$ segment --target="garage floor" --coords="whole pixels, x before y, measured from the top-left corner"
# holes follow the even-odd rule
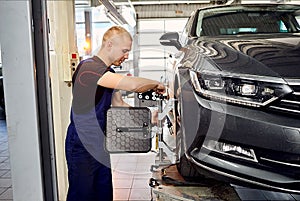
[[[112,164],[113,179],[114,189],[114,200],[117,201],[134,200],[138,201],[151,200],[151,189],[148,184],[149,179],[152,175],[150,168],[153,163],[154,165],[155,155],[157,154],[153,153],[141,154],[112,154],[111,158]],[[0,107],[0,201],[13,201],[12,184],[10,170],[8,143],[6,124],[4,113]]]
[[[113,154],[111,157],[112,161],[113,173],[114,197],[114,200],[119,201],[131,200],[142,201],[150,201],[152,193],[151,194],[151,189],[149,185],[149,180],[152,176],[152,172],[150,170],[151,165],[155,164],[155,153],[149,153],[143,154]]]
[[[13,200],[12,185],[10,167],[9,159],[8,142],[5,117],[3,111],[0,107],[0,201],[11,201]]]
[[[156,154],[157,153],[151,152],[150,153],[134,154],[112,154],[111,158],[112,164],[114,191],[114,201],[149,201],[153,198],[155,200],[155,195],[149,185],[149,180],[154,174],[150,171],[151,165],[155,164]],[[5,117],[1,108],[0,111],[0,201],[13,201],[12,184],[11,179],[9,157],[6,124]],[[281,193],[262,190],[251,189],[234,185],[234,188],[241,200],[293,200],[291,201],[300,200],[300,195]]]

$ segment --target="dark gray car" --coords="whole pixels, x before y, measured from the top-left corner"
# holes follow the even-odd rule
[[[300,6],[288,4],[256,4],[254,5],[233,5],[217,6],[198,9],[191,15],[181,36],[176,33],[167,33],[162,36],[160,41],[162,45],[177,47],[180,51],[176,56],[176,61],[170,77],[170,97],[177,99],[174,110],[176,122],[176,135],[178,158],[178,170],[184,177],[192,179],[200,179],[205,176],[223,181],[293,193],[300,193],[300,28],[299,24]]]

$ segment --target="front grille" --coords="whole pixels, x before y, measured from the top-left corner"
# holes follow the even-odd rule
[[[300,115],[300,84],[295,84],[291,83],[290,86],[292,88],[293,92],[294,93],[292,93],[280,100],[274,103],[269,106],[269,109],[279,112],[285,113],[287,114]]]

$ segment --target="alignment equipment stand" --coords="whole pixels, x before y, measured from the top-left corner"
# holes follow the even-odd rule
[[[168,114],[173,108],[173,104],[174,106],[175,99],[170,99],[167,101],[165,106],[163,108],[163,103],[164,97],[160,95],[157,99],[158,103],[158,126],[156,136],[156,145],[158,149],[158,158],[155,162],[155,163],[156,164],[151,166],[151,171],[154,171],[154,167],[156,169],[160,167],[175,164],[176,158],[175,149],[168,146],[163,137],[165,129],[164,128],[163,121],[167,119],[168,121],[169,119]]]

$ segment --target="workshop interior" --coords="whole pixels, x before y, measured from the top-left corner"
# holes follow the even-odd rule
[[[70,121],[70,111],[72,99],[72,77],[80,61],[92,57],[100,48],[104,32],[113,25],[122,26],[131,34],[133,41],[129,57],[121,66],[112,66],[115,72],[127,76],[143,77],[164,83],[166,91],[163,95],[151,90],[141,93],[121,91],[122,98],[133,107],[110,107],[106,115],[106,133],[104,145],[111,158],[114,189],[114,201],[147,201],[234,200],[300,200],[300,0],[102,0],[2,0],[0,5],[0,200],[19,201],[66,201],[68,186],[68,175],[65,157],[65,145],[66,131]],[[152,123],[152,115],[157,111],[157,122]]]

